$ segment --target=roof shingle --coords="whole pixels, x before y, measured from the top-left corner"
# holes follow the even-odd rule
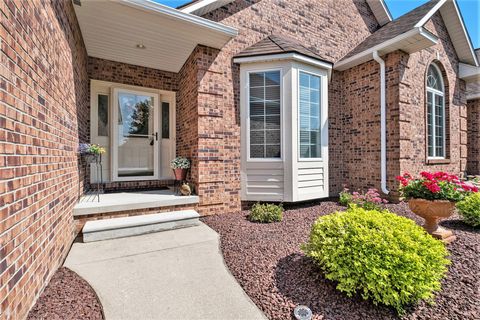
[[[293,53],[298,53],[305,56],[319,60],[324,61],[331,63],[331,62],[309,49],[299,43],[295,40],[282,36],[274,35],[270,35],[262,40],[247,48],[235,55],[236,58],[245,57],[268,55],[276,54]]]

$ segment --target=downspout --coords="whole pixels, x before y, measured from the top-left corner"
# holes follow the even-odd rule
[[[381,191],[386,195],[390,194],[387,188],[387,164],[386,141],[386,90],[385,63],[383,59],[382,60],[378,54],[378,51],[374,51],[373,56],[374,60],[379,63],[380,67],[380,98],[381,120]]]

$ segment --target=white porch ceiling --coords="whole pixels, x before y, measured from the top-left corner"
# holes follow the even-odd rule
[[[147,0],[111,0],[105,1],[81,0],[81,5],[76,5],[76,0],[74,4],[75,11],[86,47],[89,56],[168,71],[175,72],[179,71],[194,48],[199,44],[215,48],[221,48],[233,37],[238,33],[236,29]],[[145,46],[145,50],[137,48],[139,44]]]

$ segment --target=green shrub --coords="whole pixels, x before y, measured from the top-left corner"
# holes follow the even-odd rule
[[[352,201],[352,196],[349,192],[349,189],[345,188],[344,189],[343,191],[339,193],[339,204],[343,206],[348,206]]]
[[[442,242],[433,238],[412,220],[398,216],[387,211],[366,210],[352,205],[348,210],[321,217],[314,223],[310,235],[309,242],[302,246],[302,250],[324,270],[326,278],[338,282],[337,289],[344,292],[349,296],[358,293],[365,299],[372,299],[374,304],[381,303],[385,305],[394,307],[398,313],[402,313],[406,305],[414,303],[421,299],[431,300],[435,292],[441,289],[441,280],[445,274],[450,261],[446,259],[448,252]]]
[[[268,204],[263,204],[257,203],[252,206],[251,212],[248,217],[249,220],[253,222],[267,223],[274,222],[280,222],[283,218],[283,209],[282,205]]]
[[[457,208],[465,223],[466,223],[475,227],[480,227],[480,193],[476,192],[468,196],[463,200],[456,204]]]

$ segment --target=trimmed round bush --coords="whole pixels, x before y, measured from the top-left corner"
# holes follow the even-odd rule
[[[283,209],[282,205],[268,204],[263,204],[257,203],[253,205],[249,215],[248,220],[252,222],[269,223],[274,222],[278,222],[282,221],[283,217]]]
[[[346,211],[320,217],[313,225],[308,243],[304,244],[302,248],[306,255],[314,260],[323,270],[327,279],[338,282],[337,289],[344,292],[349,296],[358,293],[365,299],[371,299],[375,305],[379,303],[395,308],[398,313],[402,313],[406,305],[414,303],[422,299],[431,300],[434,296],[434,292],[441,289],[441,280],[447,272],[447,266],[450,262],[447,258],[448,252],[442,242],[433,238],[412,220],[386,211],[367,210],[354,206]]]
[[[475,227],[480,227],[480,192],[476,192],[468,196],[461,201],[456,204],[458,210],[463,219],[464,222]]]

